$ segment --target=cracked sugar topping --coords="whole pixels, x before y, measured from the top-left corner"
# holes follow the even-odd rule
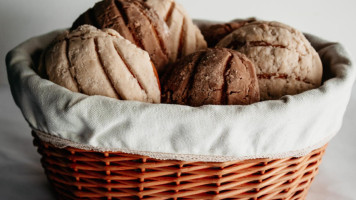
[[[277,99],[284,95],[293,95],[320,86],[322,78],[322,64],[319,56],[301,32],[291,27],[278,22],[273,22],[257,21],[245,25],[235,30],[220,41],[216,46],[231,48],[245,54],[255,65],[261,91],[261,100]]]
[[[217,105],[244,105],[253,103],[259,101],[259,90],[254,67],[252,62],[245,56],[238,52],[223,48],[216,48],[199,51],[179,61],[172,68],[171,72],[166,74],[162,81],[163,89],[163,97],[162,101],[168,103],[176,103],[185,105],[198,106],[210,104]]]

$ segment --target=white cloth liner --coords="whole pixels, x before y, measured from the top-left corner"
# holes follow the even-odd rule
[[[261,102],[246,106],[204,106],[195,108],[187,106],[160,104],[152,104],[130,101],[122,101],[100,96],[90,96],[72,92],[49,81],[40,78],[31,68],[34,64],[31,55],[44,49],[49,43],[60,31],[56,31],[48,34],[30,39],[17,47],[8,54],[6,59],[9,80],[13,97],[31,128],[35,130],[41,139],[61,148],[69,146],[100,151],[119,151],[149,156],[158,159],[170,159],[190,161],[203,161],[218,162],[259,158],[282,158],[305,155],[311,151],[324,145],[337,133],[341,126],[344,113],[349,100],[356,72],[342,46],[336,43],[331,43],[306,33],[308,39],[320,55],[326,72],[330,72],[332,78],[326,81],[320,88],[307,91],[297,95],[283,97],[279,100]]]

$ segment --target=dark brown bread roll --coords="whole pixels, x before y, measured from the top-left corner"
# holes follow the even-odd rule
[[[215,48],[213,49],[208,49],[196,52],[182,59],[173,65],[170,70],[162,79],[162,102],[176,104],[180,104],[194,106],[198,106],[210,104],[219,105],[244,105],[253,103],[259,101],[259,88],[254,66],[252,62],[244,55],[235,51],[223,48]]]
[[[89,24],[101,29],[104,28],[111,28],[117,31],[125,38],[148,52],[158,72],[160,73],[164,71],[164,67],[168,64],[170,54],[168,45],[169,37],[169,30],[163,19],[160,18],[155,11],[147,6],[147,4],[142,1],[136,0],[104,0],[95,4],[95,6],[84,13],[73,23],[72,29],[75,29],[81,25],[85,24]]]

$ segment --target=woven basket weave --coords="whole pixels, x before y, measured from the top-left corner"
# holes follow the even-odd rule
[[[216,163],[210,162],[190,162],[170,160],[158,160],[144,156],[128,154],[117,152],[97,152],[71,148],[60,149],[42,141],[33,133],[35,138],[34,143],[42,157],[41,161],[49,180],[56,191],[58,199],[68,199],[72,200],[87,199],[165,199],[246,199],[261,200],[284,199],[305,199],[307,193],[311,183],[318,170],[326,146],[313,151],[305,156],[297,158],[273,159],[257,159]]]

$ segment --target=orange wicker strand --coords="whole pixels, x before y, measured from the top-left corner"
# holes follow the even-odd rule
[[[260,200],[283,199],[293,200],[305,198],[311,183],[318,170],[326,146],[316,150],[305,156],[297,158],[275,159],[257,159],[216,163],[204,162],[191,162],[171,160],[157,160],[144,156],[128,154],[117,152],[97,152],[71,148],[59,149],[50,144],[41,141],[35,135],[35,143],[42,157],[41,161],[49,180],[53,186],[59,199],[79,200],[86,199],[102,200],[127,199],[211,199],[233,199]]]

